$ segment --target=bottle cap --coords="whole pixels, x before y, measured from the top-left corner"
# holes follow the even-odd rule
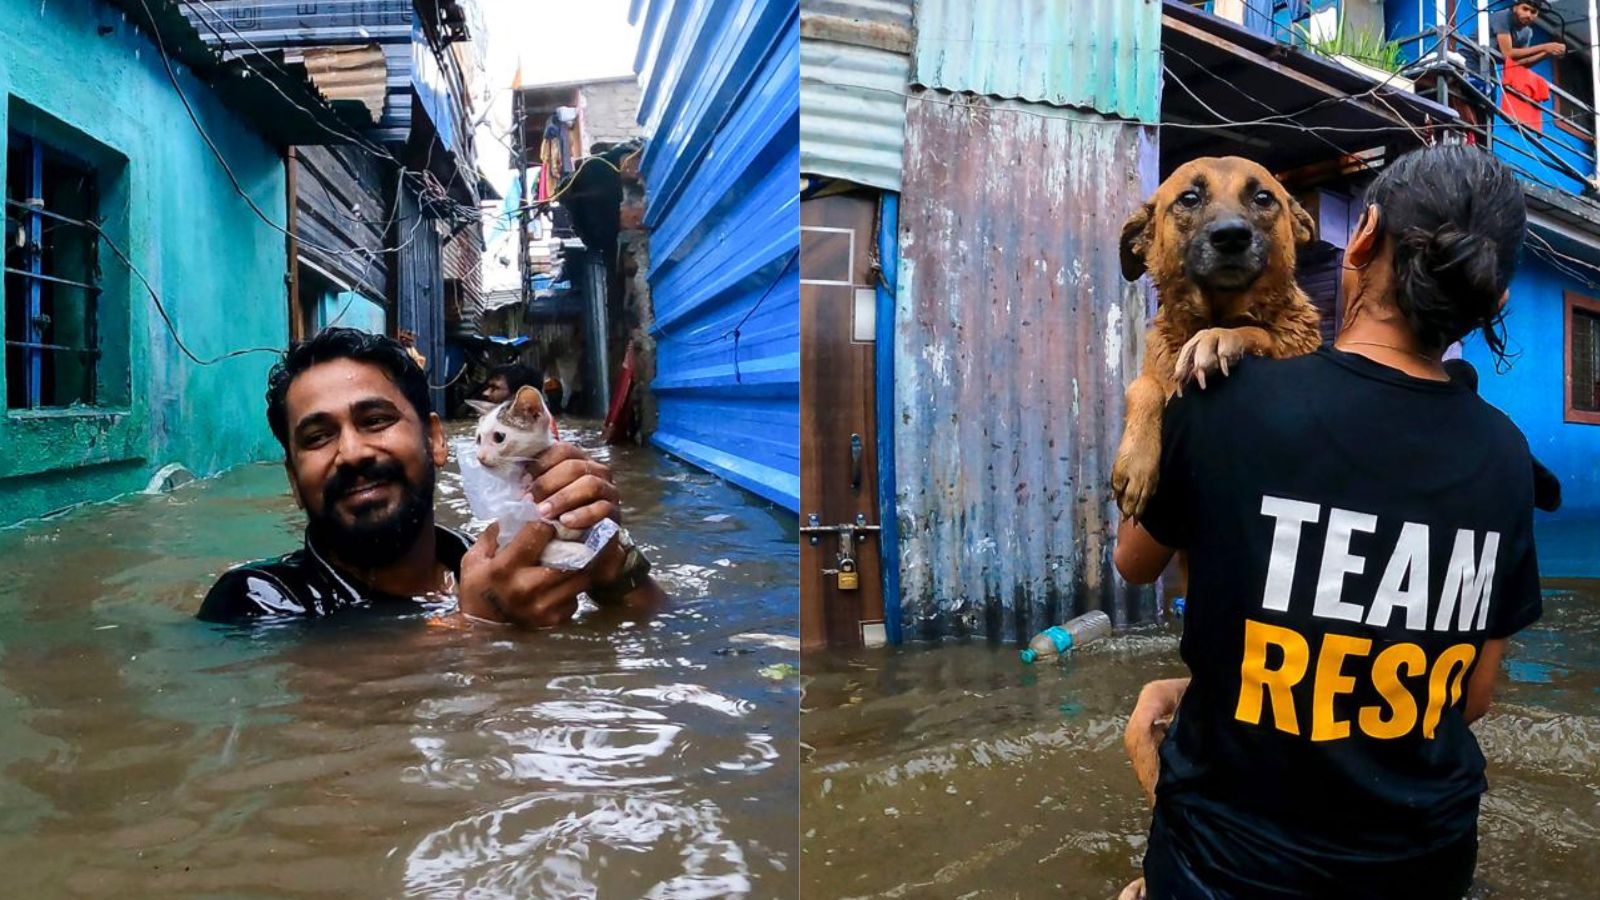
[[[1036,652],[1030,647],[1022,650],[1020,654],[1022,662],[1029,664],[1033,663],[1036,660],[1037,656]]]

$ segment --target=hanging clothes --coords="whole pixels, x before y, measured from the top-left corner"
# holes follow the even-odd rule
[[[1503,83],[1505,88],[1502,92],[1501,107],[1505,113],[1533,130],[1542,132],[1543,112],[1541,105],[1550,99],[1550,88],[1547,81],[1532,70],[1508,59],[1503,68]]]
[[[560,137],[562,152],[562,171],[565,176],[575,171],[577,154],[574,150],[574,129],[577,118],[577,108],[569,106],[562,106],[557,108],[553,118],[560,127]]]
[[[542,133],[540,149],[540,187],[539,200],[547,200],[552,195],[562,172],[562,155],[560,147],[560,126],[553,115],[548,121]]]
[[[571,129],[569,124],[563,120],[559,110],[550,116],[542,134],[544,146],[551,150],[552,172],[556,181],[573,171],[573,156],[571,144]]]

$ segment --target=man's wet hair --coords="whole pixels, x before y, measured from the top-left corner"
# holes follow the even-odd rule
[[[269,373],[266,397],[268,423],[274,435],[288,454],[289,444],[286,399],[291,384],[299,375],[316,365],[342,359],[348,359],[377,366],[383,370],[411,404],[425,426],[431,411],[427,376],[400,342],[391,338],[346,327],[330,327],[291,347]]]
[[[495,377],[504,377],[510,393],[515,396],[520,387],[531,386],[537,390],[542,388],[542,377],[531,368],[519,363],[509,363],[495,367],[490,372],[489,377],[490,381]]]
[[[1498,365],[1505,357],[1500,301],[1514,275],[1526,233],[1527,217],[1523,190],[1510,168],[1483,149],[1452,143],[1410,152],[1387,167],[1368,189],[1365,202],[1380,207],[1380,232],[1394,240],[1394,298],[1424,352],[1437,352],[1474,331],[1481,332]]]

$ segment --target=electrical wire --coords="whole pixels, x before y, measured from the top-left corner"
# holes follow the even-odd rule
[[[1600,275],[1600,266],[1558,251],[1536,232],[1528,230],[1529,249],[1557,269],[1592,288],[1596,286],[1592,279],[1572,269],[1567,263],[1577,264]],[[1270,108],[1267,104],[1226,78],[1216,78],[1224,85],[1265,108]],[[1198,103],[1214,116],[1222,117],[1217,112],[1206,104],[1179,78],[1173,76],[1175,81]],[[1562,189],[1541,180],[1531,177],[1528,179],[1550,189],[1559,191]],[[1168,50],[1186,58],[1192,65],[1197,61],[1182,52],[1169,47]],[[1373,167],[1364,160],[1353,157],[1363,169],[1372,171]],[[1337,146],[1323,138],[1325,143],[1337,150]]]
[[[459,380],[465,373],[470,366],[469,362],[463,360],[462,364],[455,375],[441,385],[436,385],[429,382],[429,388],[436,390],[443,390],[447,389]]]
[[[352,128],[342,131],[333,130],[315,111],[309,109],[285,92],[274,79],[262,75],[244,53],[234,58],[251,73],[261,78],[286,102],[307,116],[318,128],[335,137],[345,140],[378,159],[391,163],[405,172],[423,177],[433,177],[426,163],[422,170],[411,170],[397,157],[381,145],[368,139]],[[190,0],[200,4],[230,31],[261,60],[286,79],[294,79],[294,75],[277,62],[268,51],[258,45],[225,18],[206,0]],[[228,39],[221,34],[207,17],[200,15],[200,19],[222,45],[224,52],[228,49]],[[479,208],[458,203],[448,197],[448,191],[441,186],[442,200],[458,207],[469,215],[476,215]],[[439,50],[430,44],[430,48],[439,62],[443,63],[443,58],[438,56]],[[476,198],[475,185],[469,185],[469,191]]]
[[[191,350],[181,337],[159,294],[146,276],[132,261],[126,252],[107,235],[97,222],[92,221],[87,224],[96,233],[143,286],[153,302],[172,339],[183,354],[196,364],[202,366],[210,366],[227,359],[254,353],[269,353],[281,355],[284,351],[280,348],[255,347],[230,351],[207,359],[202,359]]]
[[[323,247],[294,234],[271,219],[245,190],[214,141],[200,122],[197,114],[182,87],[147,0],[139,0],[166,73],[191,123],[227,177],[234,190],[257,217],[270,228],[311,248],[335,258],[342,258],[358,251]],[[289,97],[269,78],[265,80],[289,102],[315,119],[315,115]],[[397,252],[405,247],[389,247],[375,252]],[[408,170],[401,166],[402,179]]]
[[[800,250],[796,247],[786,259],[784,265],[763,292],[756,302],[733,327],[714,337],[698,340],[680,340],[681,345],[693,347],[706,347],[733,338],[733,364],[736,383],[742,383],[742,375],[739,369],[739,344],[743,327],[754,315],[783,280],[785,276],[798,258]],[[671,337],[663,328],[660,333],[663,340]]]

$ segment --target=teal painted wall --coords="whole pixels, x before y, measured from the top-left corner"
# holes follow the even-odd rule
[[[123,247],[160,293],[186,344],[202,359],[244,347],[283,348],[288,338],[285,239],[256,218],[230,184],[183,111],[152,42],[111,8],[94,0],[0,0],[0,135],[12,127],[41,128],[66,141],[90,138],[118,160],[115,185],[100,203],[108,234]],[[265,424],[264,377],[274,358],[259,352],[201,368],[183,357],[142,287],[103,245],[99,255],[106,295],[102,308],[125,310],[102,317],[102,345],[126,373],[126,383],[107,393],[118,407],[87,412],[7,413],[0,415],[0,526],[85,501],[104,499],[143,487],[157,467],[176,461],[200,476],[281,453]],[[285,221],[285,172],[282,156],[218,101],[205,85],[179,65],[179,80],[205,127],[245,189],[275,223]],[[28,106],[41,115],[10,120]]]
[[[367,298],[358,292],[339,291],[335,287],[317,291],[316,306],[316,330],[334,326],[354,328],[374,334],[386,334],[386,310],[381,304]],[[307,302],[307,284],[302,280],[301,291],[301,303]]]

